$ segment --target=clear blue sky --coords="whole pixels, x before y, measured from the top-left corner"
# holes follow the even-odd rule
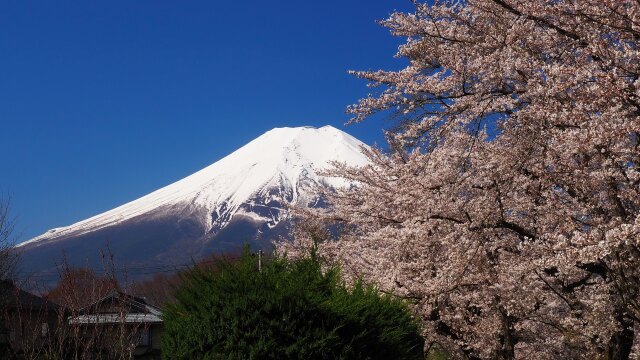
[[[0,0],[0,192],[12,194],[12,212],[17,217],[20,240],[26,240],[53,227],[64,226],[125,203],[190,174],[215,161],[273,127],[329,124],[347,131],[367,143],[380,142],[384,119],[344,128],[346,106],[368,93],[365,83],[346,74],[347,69],[399,69],[404,63],[392,56],[402,41],[374,22],[397,10],[411,10],[410,0],[386,1],[356,0],[288,1],[164,1],[160,0],[58,1]]]

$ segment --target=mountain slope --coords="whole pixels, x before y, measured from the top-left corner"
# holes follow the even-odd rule
[[[70,264],[97,267],[101,261],[97,251],[108,246],[119,264],[144,268],[157,263],[176,264],[214,252],[236,251],[245,241],[259,248],[268,248],[271,240],[286,232],[288,214],[285,207],[289,204],[310,205],[318,199],[312,190],[314,185],[343,186],[349,185],[340,179],[320,177],[317,172],[329,167],[331,161],[345,162],[352,165],[365,165],[367,160],[360,150],[364,144],[348,134],[329,126],[316,129],[311,127],[277,128],[267,132],[231,154],[209,166],[183,179],[124,205],[69,226],[54,229],[17,246],[22,255],[24,272],[53,271],[63,252]]]

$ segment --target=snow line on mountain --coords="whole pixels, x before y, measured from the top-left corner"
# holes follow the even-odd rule
[[[161,208],[173,208],[181,210],[193,205],[204,208],[210,216],[214,211],[227,221],[239,210],[240,206],[258,195],[269,196],[269,190],[275,187],[286,188],[292,190],[292,203],[296,202],[300,196],[299,182],[306,180],[318,183],[323,182],[335,187],[350,185],[341,179],[321,177],[316,172],[328,168],[332,161],[344,162],[350,165],[358,166],[367,164],[368,160],[362,153],[361,148],[368,146],[349,134],[330,126],[325,126],[320,128],[307,127],[281,128],[272,129],[220,160],[191,175],[142,197],[110,210],[68,226],[52,229],[37,237],[17,245],[19,247],[49,239],[53,240],[69,235],[77,235],[105,228],[154,211]],[[207,232],[214,226],[211,216],[205,217]]]

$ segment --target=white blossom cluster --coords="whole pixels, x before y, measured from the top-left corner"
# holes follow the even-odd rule
[[[348,109],[357,123],[380,111],[397,111],[397,125],[388,135],[391,152],[373,149],[366,152],[373,164],[360,169],[338,164],[332,174],[360,185],[330,194],[331,208],[305,216],[309,225],[314,217],[341,234],[337,241],[318,241],[324,237],[297,234],[298,250],[313,239],[324,258],[340,263],[347,275],[374,282],[381,290],[409,299],[423,324],[429,347],[435,343],[462,359],[625,359],[635,356],[631,349],[640,320],[640,170],[640,2],[633,0],[467,0],[417,4],[414,13],[395,13],[381,23],[407,40],[396,55],[408,59],[410,65],[399,71],[353,72],[356,76],[369,80],[374,93]]]

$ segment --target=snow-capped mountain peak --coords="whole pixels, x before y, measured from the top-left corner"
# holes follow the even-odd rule
[[[182,213],[186,216],[197,217],[206,233],[215,232],[223,228],[237,214],[264,221],[271,227],[276,226],[282,215],[277,208],[277,202],[297,203],[306,196],[307,185],[320,182],[335,186],[347,185],[343,180],[334,178],[323,178],[317,174],[319,170],[327,169],[333,160],[358,166],[366,164],[369,160],[361,153],[361,147],[367,146],[355,138],[331,126],[325,126],[320,128],[307,127],[277,128],[270,130],[224,158],[201,170],[174,183],[114,209],[66,227],[53,229],[42,235],[19,245],[31,247],[70,237],[76,237],[105,228],[111,227],[141,217],[158,216],[168,213]],[[264,210],[268,204],[273,204],[272,208]]]

